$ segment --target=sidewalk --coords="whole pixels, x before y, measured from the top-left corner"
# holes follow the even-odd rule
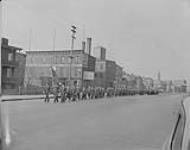
[[[46,98],[45,97],[45,95],[4,95],[0,98],[2,98],[2,101],[14,101],[29,100],[38,100]],[[54,95],[50,95],[50,99],[52,96]]]

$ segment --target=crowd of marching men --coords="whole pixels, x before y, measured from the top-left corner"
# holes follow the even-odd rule
[[[69,102],[73,102],[75,101],[97,99],[103,98],[107,98],[121,96],[134,95],[138,94],[143,95],[145,94],[150,95],[154,95],[159,93],[156,91],[144,91],[128,90],[124,88],[116,88],[118,89],[110,88],[106,88],[108,89],[97,87],[90,87],[81,89],[79,88],[73,88],[65,87],[65,85],[60,83],[58,83],[57,86],[53,87],[52,87],[47,84],[44,88],[45,99],[44,101],[48,103],[50,100],[50,95],[53,94],[53,102],[56,103],[60,102],[63,103],[68,101]]]

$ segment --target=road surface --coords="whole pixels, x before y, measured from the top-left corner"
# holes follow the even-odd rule
[[[176,111],[178,111],[179,103],[182,98],[182,95],[165,95],[161,96],[140,96],[106,99],[85,101],[73,103],[57,104],[49,103],[51,104],[45,104],[42,100],[38,101],[5,102],[3,105],[8,109],[9,115],[12,142],[10,148],[12,150],[89,150],[145,150],[143,149],[150,150],[161,149],[165,141],[170,134],[171,131],[176,119]]]

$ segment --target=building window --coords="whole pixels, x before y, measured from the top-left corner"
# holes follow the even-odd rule
[[[103,74],[101,72],[100,74],[100,78],[103,78]]]
[[[77,56],[75,58],[75,63],[78,63],[76,64],[80,63],[80,58],[81,57]]]
[[[104,68],[103,64],[100,64],[100,69],[103,70]]]
[[[78,68],[77,71],[77,77],[81,77],[82,76],[82,72],[81,68]]]
[[[78,57],[76,57],[78,56],[74,57],[73,63],[77,63],[78,59],[77,61]]]
[[[53,64],[57,64],[57,56],[53,56]]]
[[[9,78],[13,76],[13,69],[9,68],[7,68],[7,78]]]
[[[42,58],[42,64],[45,64],[46,63],[46,59],[44,58]]]
[[[13,61],[13,53],[8,53],[8,61]]]
[[[61,62],[64,63],[66,62],[66,58],[64,56],[61,58]]]

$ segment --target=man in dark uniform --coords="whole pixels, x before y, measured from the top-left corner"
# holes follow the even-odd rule
[[[58,83],[56,87],[55,86],[54,99],[54,103],[58,103],[59,101],[59,96],[60,88]]]
[[[48,103],[50,101],[49,96],[50,92],[50,88],[49,84],[47,84],[44,90],[45,96],[45,100],[43,101]]]
[[[60,88],[61,96],[61,103],[64,103],[66,100],[66,93],[65,84],[63,82]]]

